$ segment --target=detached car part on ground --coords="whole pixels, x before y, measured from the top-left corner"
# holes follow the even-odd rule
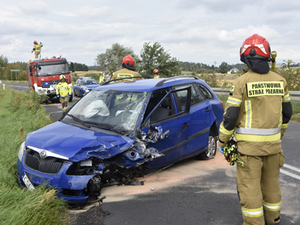
[[[58,121],[27,135],[26,141],[20,147],[17,164],[19,185],[31,189],[39,185],[55,188],[59,197],[71,202],[84,202],[96,199],[100,194],[102,187],[115,181],[129,180],[153,170],[165,167],[181,160],[194,156],[204,159],[212,159],[216,152],[216,144],[219,128],[223,114],[223,105],[211,89],[204,81],[192,76],[183,76],[164,79],[151,79],[103,85],[93,90],[79,101]]]

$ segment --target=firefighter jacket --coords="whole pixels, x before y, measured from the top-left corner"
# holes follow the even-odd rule
[[[32,50],[32,52],[35,51],[36,52],[40,52],[41,47],[43,47],[42,43],[38,44],[35,44]]]
[[[67,82],[60,82],[56,87],[56,92],[57,96],[59,93],[60,97],[65,97],[72,94],[72,90],[70,86]]]
[[[219,143],[220,147],[224,147],[234,133],[238,145],[238,150],[241,154],[260,156],[275,154],[281,152],[281,140],[287,127],[292,114],[292,107],[286,81],[284,78],[271,71],[265,74],[260,74],[250,70],[236,79],[230,91],[230,94],[226,103],[223,117],[223,121],[220,126],[219,139]]]
[[[128,68],[124,68],[122,69],[117,71],[113,73],[113,75],[111,79],[112,80],[123,78],[127,78],[129,79],[125,79],[117,81],[115,82],[130,81],[134,80],[138,80],[141,78],[131,78],[134,77],[141,77],[141,75],[137,72],[132,70],[126,69]]]
[[[101,83],[105,82],[105,79],[103,75],[101,74],[99,77],[99,83]]]

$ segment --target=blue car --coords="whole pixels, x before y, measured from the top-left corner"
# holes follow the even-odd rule
[[[18,179],[21,187],[32,189],[39,185],[55,188],[59,197],[71,202],[83,202],[94,201],[100,197],[102,186],[119,181],[130,180],[187,158],[194,157],[198,159],[212,159],[216,153],[218,132],[223,115],[223,105],[213,91],[204,81],[192,76],[180,76],[169,78],[149,79],[105,84],[93,90],[74,105],[60,120],[27,135],[25,142],[20,146],[17,163]]]
[[[74,87],[74,95],[77,96],[82,97],[88,93],[92,90],[100,86],[100,84],[95,80],[91,77],[82,77],[78,79],[77,79],[75,84]]]

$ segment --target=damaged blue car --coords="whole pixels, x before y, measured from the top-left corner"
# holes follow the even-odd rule
[[[19,186],[33,189],[39,185],[55,188],[59,197],[73,203],[93,201],[101,195],[101,188],[109,184],[130,181],[151,171],[162,168],[184,159],[191,157],[202,159],[212,159],[216,153],[218,132],[223,114],[223,107],[222,103],[211,89],[204,81],[192,76],[180,76],[171,78],[149,79],[105,84],[91,91],[66,112],[60,120],[27,135],[25,142],[20,146],[17,164]]]

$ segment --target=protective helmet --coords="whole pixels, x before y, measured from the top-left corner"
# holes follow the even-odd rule
[[[60,80],[65,79],[67,78],[63,75],[60,75]]]
[[[247,38],[244,42],[240,50],[240,56],[242,59],[242,55],[243,55],[248,58],[265,58],[269,59],[270,57],[270,53],[271,51],[270,46],[267,40],[263,37],[257,34],[253,34],[253,35]]]
[[[36,41],[32,42],[35,44],[38,44],[38,42]]]
[[[158,69],[154,69],[153,73],[156,74],[158,74],[159,70],[158,72]]]
[[[122,64],[134,66],[135,64],[133,57],[129,55],[128,55],[124,57],[123,60]]]

